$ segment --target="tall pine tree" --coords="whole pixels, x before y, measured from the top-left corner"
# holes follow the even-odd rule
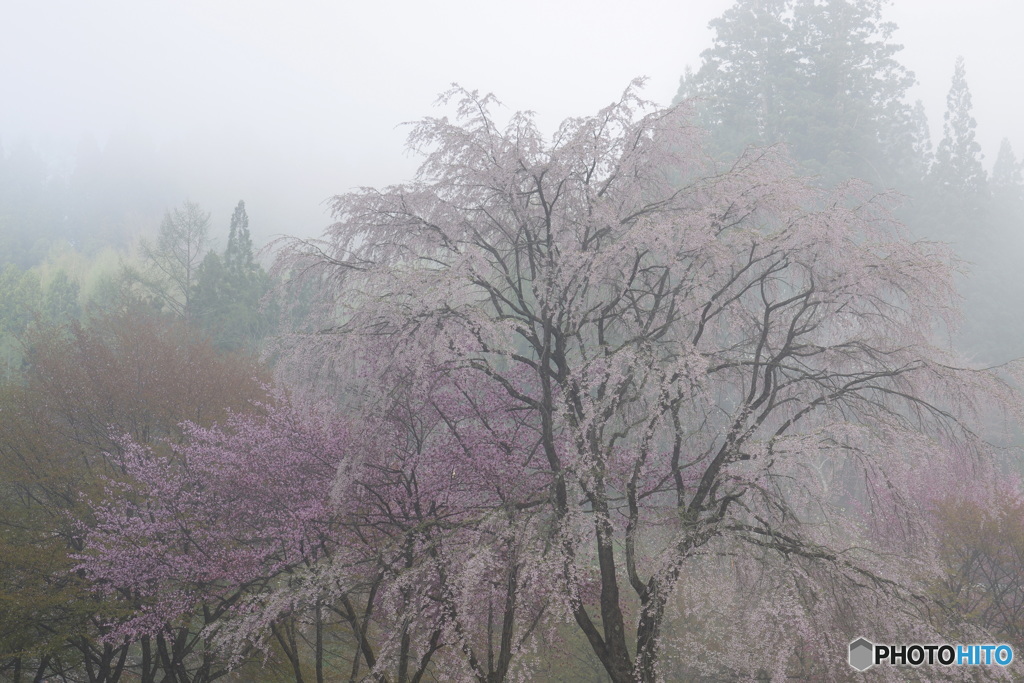
[[[740,0],[729,10],[709,25],[716,32],[713,46],[702,54],[702,68],[682,81],[678,98],[697,96],[702,117],[711,128],[717,149],[732,156],[749,144],[788,143],[792,154],[806,169],[830,182],[854,176],[885,186],[901,183],[905,173],[922,171],[911,161],[918,129],[913,108],[904,101],[907,90],[916,79],[895,59],[902,47],[891,40],[896,25],[881,19],[886,0]]]
[[[893,171],[911,150],[904,144],[909,106],[905,100],[906,92],[915,82],[914,76],[895,59],[902,46],[891,42],[896,25],[882,19],[885,0],[799,0],[794,7],[794,42],[797,47],[799,80],[807,86],[800,90],[799,116],[793,120],[790,134],[796,156],[830,180],[841,180],[852,175],[886,187],[897,181]]]
[[[249,231],[249,221],[245,207],[244,201],[239,201],[233,212],[230,225],[228,242],[224,256],[224,260],[229,272],[239,277],[247,277],[256,269],[254,260],[252,243]]]
[[[701,105],[700,114],[713,133],[718,151],[730,155],[737,154],[748,144],[771,144],[785,138],[785,121],[796,86],[797,54],[789,39],[792,31],[789,7],[792,0],[738,0],[735,5],[709,24],[715,35],[713,46],[702,53],[702,63],[698,72],[684,76],[676,100],[696,97]]]
[[[254,348],[267,332],[269,317],[261,311],[261,300],[269,285],[268,276],[255,259],[244,201],[239,201],[232,215],[227,245],[222,256],[211,252],[204,258],[195,297],[200,313],[200,323],[213,335],[218,346],[229,350]]]
[[[998,204],[1017,204],[1024,200],[1024,175],[1022,171],[1021,164],[1017,159],[1009,140],[1005,137],[1001,142],[1000,148],[993,166],[991,185],[994,202]]]
[[[1024,352],[1020,342],[1024,337],[1024,317],[1019,304],[1021,293],[1016,274],[1020,269],[1013,256],[1012,231],[1005,227],[1015,222],[1014,211],[1004,214],[994,202],[983,160],[981,147],[976,138],[976,123],[963,57],[957,57],[944,115],[943,136],[938,146],[929,182],[929,193],[920,213],[925,220],[920,233],[949,242],[969,268],[959,284],[964,300],[964,321],[957,340],[960,346],[984,362],[1001,362]],[[1012,176],[1012,151],[1006,149],[998,168],[1001,176]]]
[[[951,87],[947,96],[947,108],[944,116],[943,137],[938,147],[934,172],[934,182],[939,190],[948,194],[956,194],[978,206],[987,192],[987,176],[982,164],[983,156],[980,145],[976,139],[976,122],[973,116],[972,97],[967,81],[964,59],[961,55],[956,61]]]

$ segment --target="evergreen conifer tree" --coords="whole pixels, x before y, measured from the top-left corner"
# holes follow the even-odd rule
[[[881,17],[886,0],[741,0],[710,25],[715,32],[714,45],[702,54],[702,67],[683,81],[677,98],[698,97],[703,120],[711,127],[716,151],[733,156],[750,144],[762,145],[784,142],[805,169],[831,182],[854,176],[885,187],[905,182],[904,174],[922,173],[918,164],[912,163],[918,128],[915,111],[905,100],[907,89],[915,83],[914,75],[900,64],[895,56],[903,47],[891,41],[896,26]]]
[[[213,334],[218,346],[223,349],[253,348],[267,331],[267,316],[261,312],[261,300],[269,285],[267,274],[255,259],[244,201],[240,201],[233,212],[226,248],[222,256],[211,251],[203,261],[195,296],[200,315],[200,323]]]
[[[987,183],[986,173],[982,165],[983,154],[976,138],[976,122],[973,116],[971,95],[967,81],[963,56],[957,58],[950,90],[947,96],[947,109],[944,115],[943,138],[938,147],[934,175],[934,180],[938,189],[943,192],[957,194],[972,203],[975,210],[986,193]]]
[[[1015,204],[1024,200],[1024,174],[1022,174],[1021,164],[1017,159],[1008,138],[1003,138],[993,169],[991,186],[994,200],[999,204]]]
[[[708,25],[715,33],[714,45],[702,53],[702,64],[698,72],[683,77],[676,100],[697,97],[702,103],[701,116],[713,132],[715,145],[720,153],[737,154],[748,144],[771,144],[785,138],[785,120],[796,84],[796,54],[789,40],[792,30],[788,16],[791,0],[738,0],[735,5]]]
[[[239,201],[232,215],[227,246],[224,257],[226,268],[234,275],[246,275],[255,269],[252,242],[248,227],[249,221],[246,211],[244,201]]]

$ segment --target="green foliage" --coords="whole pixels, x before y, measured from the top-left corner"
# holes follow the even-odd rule
[[[798,85],[795,81],[797,69],[796,55],[789,44],[790,22],[787,18],[789,0],[740,0],[719,18],[709,23],[716,35],[713,46],[702,53],[702,65],[697,73],[684,78],[676,99],[700,97],[703,121],[712,128],[719,152],[734,155],[750,144],[779,141],[785,136],[786,103],[791,101]]]
[[[62,438],[62,425],[46,407],[44,401],[28,387],[9,385],[0,387],[0,515],[0,663],[18,657],[24,664],[54,657],[71,662],[82,659],[67,643],[91,638],[97,623],[116,614],[116,605],[102,603],[94,597],[89,586],[72,570],[76,562],[69,554],[82,549],[75,519],[84,520],[87,516],[83,497],[96,492],[94,477],[90,476],[81,448],[70,447]]]
[[[80,287],[78,281],[70,279],[66,271],[61,270],[57,272],[46,288],[44,296],[43,306],[46,317],[54,321],[68,321],[76,319],[80,316],[81,310],[79,305]]]
[[[192,298],[198,279],[199,266],[204,257],[209,240],[209,213],[203,211],[197,203],[186,201],[181,206],[167,212],[161,224],[156,243],[143,243],[141,250],[149,268],[140,278],[141,283],[172,312],[186,320],[192,320]]]
[[[20,335],[29,361],[17,382],[0,383],[0,677],[4,668],[58,672],[63,666],[82,671],[88,659],[96,672],[107,666],[111,673],[90,680],[117,681],[114,671],[122,648],[102,641],[105,625],[115,620],[128,605],[114,596],[101,596],[74,571],[82,545],[83,528],[92,524],[88,503],[104,494],[105,476],[119,476],[105,455],[119,449],[118,437],[127,434],[146,443],[158,438],[179,438],[184,419],[206,424],[225,418],[227,410],[243,410],[264,397],[265,373],[250,357],[218,353],[182,321],[174,321],[138,305],[127,310],[95,311],[86,322],[33,320]]]
[[[961,199],[971,199],[977,205],[987,192],[987,178],[982,163],[983,156],[980,145],[976,139],[976,122],[973,116],[971,94],[967,82],[963,57],[957,57],[952,82],[947,98],[947,109],[944,114],[943,137],[937,149],[934,171],[935,182],[939,190],[944,193],[952,192],[960,195]]]
[[[901,47],[892,40],[896,26],[882,17],[887,0],[739,0],[710,26],[715,33],[713,46],[703,53],[700,70],[683,78],[678,97],[696,97],[698,115],[710,130],[715,154],[731,159],[749,145],[784,143],[805,171],[819,176],[826,185],[854,176],[884,189],[894,188],[908,200],[896,212],[916,237],[949,242],[968,273],[957,283],[964,300],[964,324],[952,337],[960,347],[983,362],[998,362],[1024,354],[1024,289],[1016,257],[1024,247],[1024,183],[1020,166],[1007,142],[1003,145],[989,179],[984,168],[963,58],[957,60],[947,101],[942,138],[934,152],[922,103],[908,104],[905,96],[915,77],[896,60]]]
[[[252,242],[248,227],[249,222],[244,203],[240,200],[233,213],[230,226],[228,243],[225,253],[224,258],[227,269],[234,277],[244,277],[257,268],[254,259]]]
[[[916,80],[894,57],[902,47],[890,41],[896,26],[882,19],[883,0],[740,0],[711,25],[715,33],[714,45],[703,53],[701,69],[682,82],[678,98],[699,97],[702,118],[711,127],[716,147],[721,154],[734,156],[749,144],[787,143],[793,156],[808,170],[832,182],[855,176],[886,187],[907,171],[923,129],[915,110],[904,102],[907,90]]]
[[[967,268],[958,286],[964,298],[964,322],[953,340],[983,363],[1001,362],[1024,353],[1024,312],[1019,303],[1024,293],[1024,284],[1018,276],[1019,266],[1017,255],[1024,242],[1018,226],[1024,218],[1024,206],[1013,200],[1016,160],[1007,142],[995,164],[1000,177],[989,179],[982,163],[983,155],[976,139],[976,125],[964,61],[957,58],[944,112],[943,136],[937,148],[933,165],[908,222],[917,235],[950,243]]]
[[[940,559],[944,570],[942,579],[934,588],[942,603],[948,608],[953,619],[963,619],[991,634],[999,642],[1009,642],[1016,648],[1024,647],[1024,503],[1010,496],[995,504],[983,505],[971,500],[946,500],[935,510],[936,526],[942,540]]]
[[[43,295],[38,275],[13,264],[0,267],[0,379],[15,377],[22,365],[22,357],[20,345],[17,341],[18,336],[24,332],[41,306]]]
[[[270,315],[262,310],[261,301],[269,287],[269,276],[255,260],[244,202],[240,201],[233,212],[227,246],[222,256],[210,251],[200,264],[193,296],[194,317],[197,323],[212,334],[220,349],[254,349],[269,330]]]
[[[1011,212],[1018,212],[1021,204],[1024,200],[1024,174],[1008,139],[1004,138],[1001,142],[1000,148],[993,168],[991,185],[994,203]]]
[[[930,178],[928,215],[932,224],[931,235],[957,244],[962,254],[972,260],[976,260],[992,248],[988,217],[988,187],[987,176],[982,164],[981,148],[976,139],[976,123],[973,116],[971,95],[966,78],[964,61],[961,57],[957,59],[951,86],[947,98],[947,109],[944,114],[943,137],[938,147]]]
[[[0,330],[10,334],[21,334],[31,321],[33,313],[39,309],[43,296],[40,280],[37,274],[14,265],[8,265],[0,269]]]

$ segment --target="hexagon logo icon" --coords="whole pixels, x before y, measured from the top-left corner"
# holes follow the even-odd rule
[[[852,641],[849,645],[849,663],[852,668],[862,672],[873,666],[873,653],[874,645],[869,641],[862,637]]]

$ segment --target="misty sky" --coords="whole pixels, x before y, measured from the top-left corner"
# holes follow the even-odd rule
[[[411,175],[417,162],[403,152],[405,132],[398,124],[431,113],[435,97],[452,82],[495,93],[511,109],[534,109],[543,128],[551,131],[565,116],[590,113],[613,100],[634,76],[649,75],[648,97],[668,104],[686,65],[696,66],[712,38],[706,23],[732,5],[732,0],[635,1],[630,3],[600,1],[555,3],[530,0],[511,2],[307,2],[285,3],[195,0],[150,3],[133,0],[4,0],[0,32],[0,141],[6,150],[24,139],[56,155],[73,152],[84,134],[93,134],[101,145],[112,133],[127,131],[185,171],[195,185],[181,190],[213,211],[215,221],[225,222],[237,198],[245,199],[257,233],[316,234],[327,222],[322,200],[357,186],[396,183]],[[1001,137],[1009,137],[1019,155],[1024,149],[1022,85],[1016,66],[1024,62],[1024,43],[1019,34],[1024,8],[1013,0],[897,0],[886,15],[900,25],[901,60],[921,82],[912,95],[925,101],[937,145],[955,56],[964,54],[986,165],[991,165]]]

